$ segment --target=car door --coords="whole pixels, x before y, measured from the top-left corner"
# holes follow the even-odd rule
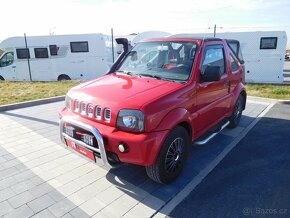
[[[198,114],[197,122],[198,122],[197,128],[197,132],[201,131],[216,123],[223,118],[228,111],[230,104],[230,87],[227,63],[226,58],[226,54],[223,42],[222,41],[218,42],[206,42],[203,52],[200,67],[199,73],[200,73],[197,83],[197,89],[196,98]],[[221,77],[220,81],[204,82],[202,80],[202,76],[207,66],[216,66],[220,67]]]

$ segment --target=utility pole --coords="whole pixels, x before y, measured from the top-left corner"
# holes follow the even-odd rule
[[[31,69],[30,64],[30,59],[29,61],[30,57],[29,50],[27,43],[26,33],[24,33],[25,44],[26,50],[28,53],[29,54],[27,58],[28,67],[29,73],[30,81],[32,81]]]
[[[111,28],[111,38],[112,48],[112,52],[113,64],[115,60],[113,59],[115,59],[114,56],[114,35],[113,28]]]
[[[214,27],[214,31],[213,36],[215,39],[216,35],[217,25],[215,23]],[[210,27],[208,27],[208,29],[213,29]],[[217,27],[221,29],[223,28],[221,27]]]

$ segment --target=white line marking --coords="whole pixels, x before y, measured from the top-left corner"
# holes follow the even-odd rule
[[[247,103],[262,104],[263,105],[269,105],[269,102],[265,102],[253,100],[247,100]]]
[[[168,216],[173,209],[194,190],[196,186],[200,184],[205,177],[217,166],[234,147],[242,140],[245,136],[260,120],[274,105],[274,103],[272,103],[261,113],[260,113],[254,121],[231,143],[204,169],[189,183],[185,186],[185,188],[181,191],[164,206],[157,214],[153,215],[153,216],[158,218],[160,217],[164,217]]]

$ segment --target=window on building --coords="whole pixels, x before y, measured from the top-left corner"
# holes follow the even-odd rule
[[[20,59],[30,59],[30,53],[28,48],[22,48],[20,49],[16,49],[17,58]]]
[[[275,49],[277,48],[277,44],[278,38],[276,37],[262,37],[260,40],[260,49]]]
[[[86,41],[80,41],[78,42],[70,42],[70,46],[71,50],[72,53],[85,52],[89,52],[88,42]]]
[[[34,48],[35,58],[48,58],[48,49],[46,48]]]

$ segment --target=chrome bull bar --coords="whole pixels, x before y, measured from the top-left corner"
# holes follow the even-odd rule
[[[95,128],[91,126],[78,121],[74,120],[70,118],[65,117],[60,120],[60,134],[61,140],[65,145],[66,143],[65,139],[67,139],[80,146],[85,148],[99,153],[101,157],[99,161],[99,157],[95,157],[99,162],[100,160],[102,164],[110,168],[114,167],[108,162],[107,155],[105,150],[104,143],[103,139],[99,131]],[[90,146],[83,142],[75,139],[63,132],[65,123],[71,124],[73,125],[81,128],[92,133],[95,137],[97,141],[98,145],[99,148],[97,148]]]

